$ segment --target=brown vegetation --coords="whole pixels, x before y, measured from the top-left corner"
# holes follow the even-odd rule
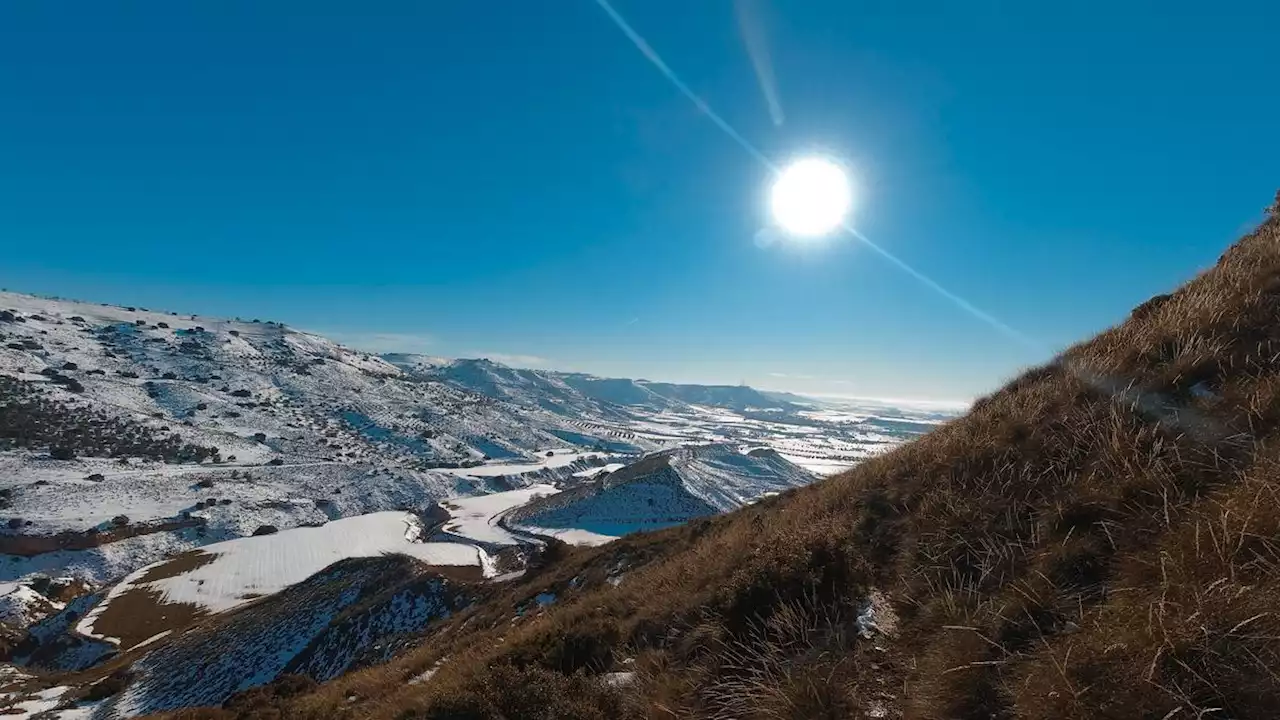
[[[92,529],[84,531],[63,531],[53,535],[0,535],[0,554],[33,557],[46,553],[64,550],[82,550],[101,546],[127,538],[202,526],[208,521],[204,518],[189,517],[176,519],[165,519],[133,524],[117,523],[105,530]],[[13,530],[22,529],[21,518],[12,518],[9,527]]]
[[[1280,217],[1273,217],[1226,253],[1215,268],[1113,328],[977,403],[971,413],[919,440],[838,476],[720,517],[587,550],[572,550],[453,618],[419,646],[388,663],[319,686],[182,717],[385,718],[939,718],[1271,718],[1280,706]],[[547,589],[557,593],[557,604],[539,610],[530,600]],[[407,682],[435,667],[428,681]]]
[[[216,555],[193,549],[149,570],[134,582],[132,587],[111,600],[94,622],[94,634],[118,639],[120,649],[126,650],[163,632],[170,631],[176,632],[192,625],[207,614],[203,609],[195,605],[184,603],[166,603],[160,592],[144,587],[149,583],[178,576],[208,564],[216,559]]]

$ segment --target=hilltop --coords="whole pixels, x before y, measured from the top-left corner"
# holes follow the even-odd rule
[[[966,416],[844,473],[721,516],[570,553],[425,631],[419,645],[387,663],[299,693],[279,685],[218,709],[189,713],[185,717],[589,718],[728,717],[1079,718],[1272,717],[1280,695],[1280,453],[1280,219],[1272,217],[1224,253],[1217,265],[1172,293],[1150,299],[1122,323],[1026,373],[976,405]]]

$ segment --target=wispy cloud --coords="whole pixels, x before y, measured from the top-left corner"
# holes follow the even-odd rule
[[[806,380],[811,380],[818,379],[811,375],[774,372],[767,373],[768,377],[791,379]]]
[[[431,335],[408,333],[346,332],[341,331],[333,332],[319,331],[315,333],[332,339],[350,347],[372,353],[387,353],[391,352],[412,353],[430,352],[438,346],[436,340]]]
[[[475,353],[476,356],[486,358],[502,364],[517,367],[528,367],[541,368],[554,365],[554,361],[549,359],[533,355],[500,353],[493,353],[484,352],[480,353]]]

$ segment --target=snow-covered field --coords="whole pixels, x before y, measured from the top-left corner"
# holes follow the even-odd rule
[[[539,484],[516,490],[471,497],[455,498],[442,502],[441,506],[450,513],[450,518],[440,529],[444,533],[485,546],[515,545],[527,542],[526,538],[515,535],[498,524],[503,515],[514,508],[524,505],[535,499],[558,493],[559,489],[552,485]]]
[[[336,520],[319,527],[301,527],[263,536],[242,538],[206,546],[200,551],[210,558],[189,570],[149,582],[142,580],[164,562],[140,569],[115,586],[106,600],[80,622],[76,629],[82,634],[95,637],[94,622],[109,606],[112,599],[134,589],[158,591],[162,604],[188,603],[215,612],[224,612],[258,597],[272,594],[304,580],[338,560],[355,557],[375,557],[389,552],[409,555],[432,565],[484,567],[487,559],[482,549],[468,544],[421,541],[422,525],[416,516],[405,512],[387,511]]]

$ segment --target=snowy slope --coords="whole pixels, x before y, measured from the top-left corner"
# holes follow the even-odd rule
[[[82,634],[96,637],[111,633],[111,629],[96,626],[97,619],[107,613],[114,599],[136,590],[158,592],[158,604],[190,604],[211,612],[224,612],[264,595],[271,595],[304,580],[338,560],[356,557],[374,557],[389,553],[408,555],[431,565],[483,567],[483,551],[465,544],[421,542],[422,524],[413,514],[389,511],[336,520],[319,527],[301,527],[262,536],[242,538],[206,546],[181,571],[163,572],[165,563],[148,566],[132,574],[113,588],[109,596],[81,621],[76,629]]]
[[[744,453],[737,446],[724,444],[674,449],[653,454],[601,478],[528,503],[509,512],[505,519],[513,526],[535,533],[546,532],[572,541],[570,530],[585,531],[599,539],[620,536],[633,531],[659,528],[734,509],[762,497],[813,482],[813,475],[770,450],[759,449]]]
[[[217,616],[163,642],[131,667],[136,679],[123,692],[105,702],[93,717],[127,717],[194,705],[218,705],[237,692],[270,682],[285,673],[304,674],[323,681],[359,665],[384,660],[385,639],[401,634],[422,631],[432,622],[467,604],[466,589],[406,556],[348,559],[332,565],[280,593],[241,610]]]

